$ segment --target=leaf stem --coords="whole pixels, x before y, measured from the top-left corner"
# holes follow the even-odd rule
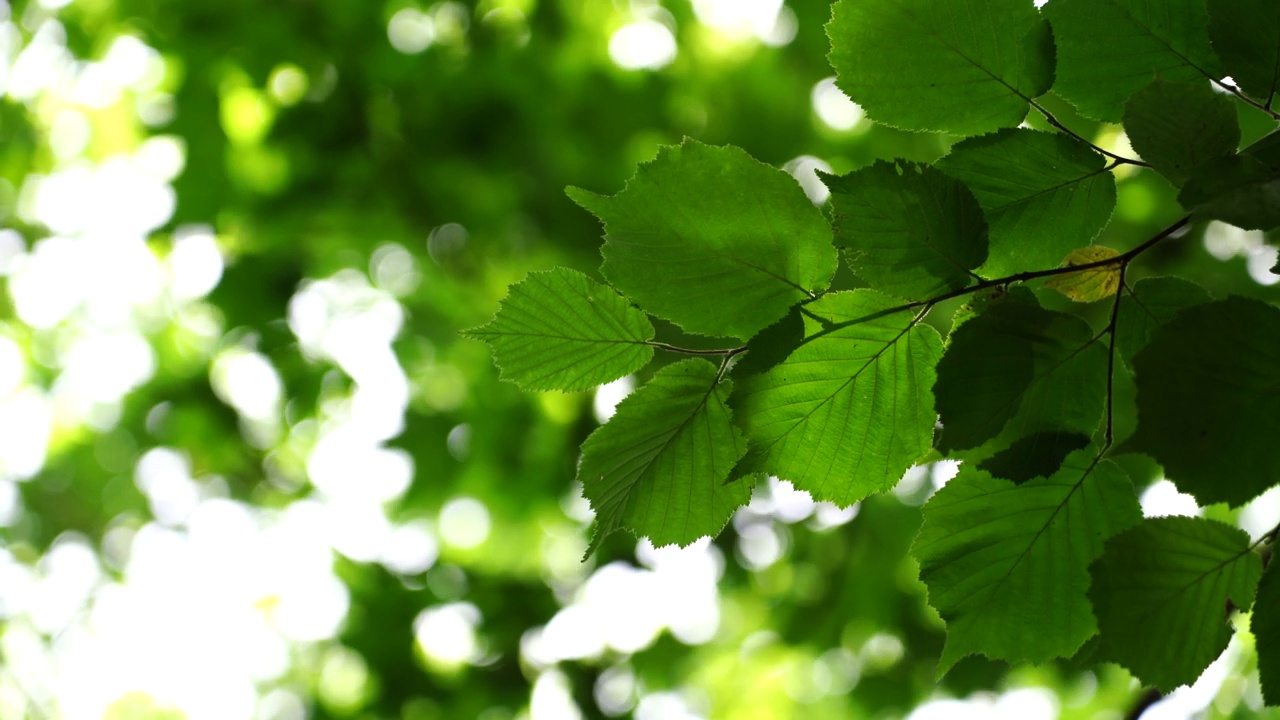
[[[741,346],[732,348],[714,349],[702,349],[686,348],[658,341],[648,340],[643,344],[658,349],[680,354],[695,356],[720,356],[731,357],[745,351],[747,347]]]
[[[1257,101],[1247,95],[1239,88],[1233,84],[1229,84],[1217,79],[1212,79],[1212,82],[1236,97],[1243,102],[1269,115],[1274,119],[1280,120],[1280,113],[1271,108],[1272,98],[1269,98],[1265,104]]]
[[[1152,167],[1147,163],[1140,160],[1124,157],[1106,150],[1095,144],[1069,128],[1055,117],[1051,112],[1034,100],[1028,100],[1029,104],[1035,109],[1054,127],[1065,134],[1091,147],[1096,151],[1112,159],[1118,164],[1127,164],[1142,167]]]

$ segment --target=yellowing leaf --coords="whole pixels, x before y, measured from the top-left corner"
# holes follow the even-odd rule
[[[1097,301],[1111,296],[1117,292],[1120,280],[1120,263],[1114,263],[1056,276],[1044,285],[1058,291],[1074,301],[1085,303]],[[1073,251],[1064,259],[1063,267],[1087,265],[1119,257],[1119,251],[1103,246],[1091,246]]]

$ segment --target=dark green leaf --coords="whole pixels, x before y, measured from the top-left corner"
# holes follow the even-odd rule
[[[1171,83],[1158,79],[1128,99],[1125,107],[1124,128],[1135,151],[1176,186],[1182,186],[1197,167],[1211,160],[1232,155],[1240,142],[1240,131],[1233,101],[1227,96],[1213,91],[1206,80],[1188,83]]]
[[[972,0],[966,3],[934,2],[930,0],[842,0],[836,3],[826,31],[831,41],[830,63],[837,73],[837,85],[879,122],[904,129],[937,131],[970,135],[1018,125],[1028,112],[1028,100],[1047,92],[1053,80],[1053,41],[1048,27],[1031,3],[1014,0]]]
[[[1208,17],[1203,0],[1054,0],[1045,6],[1044,12],[1051,22],[1058,53],[1058,69],[1054,92],[1069,101],[1086,116],[1110,122],[1120,122],[1124,103],[1133,93],[1146,86],[1157,76],[1172,82],[1220,79],[1222,74],[1208,37]]]
[[[1134,359],[1137,386],[1138,428],[1128,443],[1131,449],[1153,455],[1179,489],[1194,496],[1203,505],[1219,502],[1241,505],[1280,481],[1280,391],[1280,309],[1256,300],[1232,297],[1225,300],[1189,307],[1153,331],[1147,345]]]
[[[1129,479],[1114,463],[1093,460],[1094,452],[1073,453],[1056,473],[1018,486],[967,466],[925,505],[923,526],[913,548],[932,604],[947,622],[947,639],[940,663],[940,674],[965,655],[976,652],[995,659],[1041,663],[1055,657],[1071,656],[1097,629],[1086,597],[1089,564],[1101,554],[1105,539],[1142,519],[1141,511]]]
[[[1267,706],[1280,705],[1280,562],[1276,562],[1273,557],[1262,577],[1257,590],[1251,617],[1251,629],[1256,641],[1257,660],[1263,696]]]
[[[1102,557],[1091,566],[1092,584],[1089,592],[1101,637],[1099,659],[1120,663],[1145,683],[1167,692],[1192,681],[1225,649],[1231,636],[1226,614],[1230,608],[1246,610],[1250,605],[1262,571],[1260,557],[1249,549],[1249,538],[1243,531],[1213,520],[1183,517],[1150,518],[1108,540]]]
[[[1047,133],[1026,129],[1008,129],[992,135],[968,139],[952,147],[951,153],[938,161],[935,166],[965,183],[979,202],[989,223],[990,245],[988,257],[978,272],[987,277],[1003,277],[1019,272],[1056,267],[1071,250],[1090,244],[1110,218],[1116,203],[1116,184],[1101,155],[1060,133]]]
[[[705,535],[716,536],[736,508],[750,500],[751,483],[743,482],[724,484],[729,473],[745,449],[745,443],[732,421],[725,401],[731,391],[729,382],[716,383],[717,367],[701,359],[688,359],[661,369],[647,384],[622,401],[610,421],[591,434],[582,446],[583,455],[578,473],[585,495],[598,515],[591,551],[608,535],[621,527],[650,539],[656,547],[673,543],[686,545]]]
[[[1251,152],[1207,162],[1195,171],[1178,196],[1179,203],[1206,219],[1215,219],[1246,229],[1269,230],[1280,226],[1280,170]]]
[[[641,166],[624,190],[609,198],[570,187],[569,196],[604,222],[606,232],[602,273],[619,290],[649,312],[672,321],[692,333],[746,339],[783,316],[789,307],[828,285],[838,263],[828,224],[791,175],[763,164],[736,147],[715,147],[687,139],[682,145],[663,147],[655,160]]]
[[[1123,361],[1131,366],[1135,355],[1146,345],[1156,327],[1170,320],[1181,310],[1191,306],[1207,302],[1211,299],[1208,291],[1192,282],[1176,277],[1145,278],[1137,282],[1121,301],[1115,336],[1116,348]]]
[[[1106,349],[1086,323],[1075,316],[1043,309],[1028,290],[1018,290],[990,303],[984,311],[960,325],[950,336],[946,352],[937,367],[938,380],[934,390],[943,428],[938,448],[946,452],[969,449],[985,444],[992,452],[1011,445],[1019,438],[1052,431],[1093,435],[1104,410],[1106,379]],[[1000,442],[987,443],[999,435]]]
[[[645,343],[653,337],[654,331],[645,315],[612,290],[575,271],[559,268],[549,271],[532,273],[511,288],[491,323],[465,332],[467,336],[486,341],[492,346],[495,362],[501,370],[503,378],[517,383],[526,390],[582,390],[611,381],[640,369],[652,359],[653,349]]]
[[[1210,20],[1209,31],[1213,46],[1222,61],[1224,71],[1244,91],[1269,104],[1280,82],[1280,4],[1272,0],[1209,0],[1208,7]]]
[[[845,506],[896,484],[906,470],[930,449],[935,421],[932,396],[933,368],[941,354],[941,342],[936,330],[916,322],[916,311],[898,310],[899,302],[869,289],[830,294],[802,309],[805,339],[781,362],[762,372],[750,374],[751,349],[740,369],[746,370],[732,398],[736,418],[747,434],[751,448],[743,462],[747,471],[762,471],[781,477],[819,498]]]
[[[850,267],[858,276],[874,288],[909,299],[921,299],[966,286],[975,277],[971,271],[983,262],[987,253],[987,230],[981,207],[963,183],[931,167],[903,161],[892,163],[882,161],[844,176],[821,175],[830,192],[838,246],[847,250]]]
[[[1025,436],[1019,439],[1007,448],[997,453],[981,463],[979,467],[993,476],[1020,484],[1037,477],[1048,477],[1057,471],[1070,453],[1085,448],[1091,439],[1087,436],[1079,433],[1052,431]]]

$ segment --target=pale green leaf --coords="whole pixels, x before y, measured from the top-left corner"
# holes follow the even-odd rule
[[[1086,116],[1110,122],[1120,122],[1126,99],[1158,76],[1170,82],[1206,81],[1223,77],[1219,62],[1210,45],[1208,33],[1208,18],[1204,0],[1051,0],[1043,10],[1051,22],[1057,48],[1058,68],[1054,92],[1069,101]]]
[[[1097,629],[1087,598],[1089,564],[1102,553],[1104,539],[1140,521],[1142,514],[1133,488],[1123,470],[1108,461],[1095,461],[1093,451],[1078,451],[1069,456],[1058,472],[1017,485],[967,466],[925,504],[923,526],[912,550],[921,567],[921,578],[929,588],[929,602],[947,622],[947,638],[940,662],[939,675],[964,656],[976,652],[998,660],[1039,663],[1073,654]]]
[[[970,136],[1020,124],[1028,112],[1028,100],[1047,92],[1053,80],[1053,41],[1047,25],[1031,3],[1020,0],[972,0],[962,3],[945,0],[841,0],[835,4],[827,32],[831,42],[830,63],[837,73],[837,85],[878,122],[906,129],[939,131]]]
[[[1280,82],[1280,4],[1274,0],[1209,0],[1208,8],[1210,20],[1209,31],[1213,46],[1222,61],[1225,74],[1231,77],[1240,88],[1269,106]]]
[[[881,161],[844,176],[820,175],[830,190],[837,245],[846,250],[850,268],[871,287],[906,299],[926,299],[936,294],[965,287],[977,277],[972,272],[987,256],[987,228],[980,206],[964,184],[932,167],[904,161],[893,163]]]
[[[1086,268],[1079,271],[1055,276],[1045,283],[1045,287],[1056,290],[1075,302],[1091,303],[1113,296],[1120,287],[1120,265],[1116,263]],[[1081,266],[1116,259],[1120,254],[1117,250],[1103,246],[1091,246],[1071,252],[1064,260],[1063,267]]]
[[[747,433],[750,449],[742,464],[748,471],[762,471],[785,479],[819,499],[846,505],[893,486],[910,466],[930,449],[935,421],[932,396],[933,368],[941,353],[941,341],[935,330],[916,321],[917,310],[898,310],[900,302],[869,289],[830,294],[798,311],[795,319],[771,328],[750,344],[747,356],[734,373],[740,377],[732,402],[738,422]],[[779,351],[775,335],[795,338],[788,351]]]
[[[611,381],[640,369],[650,361],[654,351],[647,343],[655,333],[647,318],[613,290],[573,270],[558,268],[548,271],[530,273],[523,281],[512,286],[493,320],[486,325],[464,332],[467,336],[489,342],[503,378],[514,382],[527,390],[583,390]]]
[[[938,447],[945,452],[983,447],[985,455],[1010,446],[1020,438],[1047,432],[1093,434],[1101,420],[1105,404],[1107,349],[1088,325],[1078,317],[1041,308],[1029,290],[1016,289],[999,300],[992,300],[981,313],[967,320],[951,333],[945,355],[937,366],[938,378],[934,391],[943,428]]]
[[[596,528],[591,551],[608,535],[622,527],[637,535],[649,537],[656,547],[671,544],[686,545],[702,537],[717,535],[736,508],[750,500],[751,486],[748,482],[724,483],[745,449],[745,442],[733,423],[726,402],[731,387],[728,382],[717,382],[717,368],[706,360],[688,359],[663,368],[645,385],[622,401],[610,421],[591,434],[582,446],[583,456],[577,475],[596,514]]]
[[[1156,328],[1145,348],[1134,359],[1137,388],[1138,427],[1127,447],[1153,456],[1180,490],[1194,496],[1203,505],[1219,502],[1241,505],[1280,481],[1280,371],[1280,309],[1256,300],[1232,297],[1183,309],[1170,321]]]
[[[1116,205],[1116,185],[1103,156],[1065,135],[1018,128],[969,139],[955,145],[935,166],[966,184],[982,207],[989,225],[990,245],[988,257],[977,273],[992,278],[1055,267],[1071,250],[1090,244],[1107,223]]]
[[[650,313],[672,321],[690,333],[746,339],[783,316],[792,305],[827,287],[838,263],[829,225],[792,176],[755,160],[735,146],[715,147],[687,139],[682,145],[663,147],[653,161],[641,165],[624,190],[609,198],[570,187],[569,196],[603,221],[606,230],[602,273],[620,291]]]
[[[1159,79],[1136,93],[1127,101],[1123,119],[1125,131],[1135,151],[1176,186],[1182,186],[1196,168],[1211,160],[1232,155],[1237,149],[1241,136],[1234,102],[1227,96],[1213,91],[1205,79],[1189,83],[1172,83]]]
[[[1166,693],[1180,685],[1192,683],[1226,647],[1231,635],[1227,619],[1230,608],[1247,610],[1262,572],[1261,558],[1250,550],[1248,536],[1237,528],[1212,520],[1177,516],[1148,519],[1108,540],[1102,557],[1091,566],[1092,583],[1089,592],[1101,637],[1098,651],[1100,659],[1119,663],[1144,682]]]

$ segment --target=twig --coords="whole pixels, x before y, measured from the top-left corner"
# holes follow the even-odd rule
[[[1140,160],[1124,157],[1109,151],[1093,143],[1069,128],[1060,121],[1048,110],[1034,100],[1028,100],[1029,104],[1035,109],[1054,127],[1066,134],[1091,147],[1098,152],[1112,159],[1118,164],[1127,164],[1142,167],[1152,167],[1147,163]]]

